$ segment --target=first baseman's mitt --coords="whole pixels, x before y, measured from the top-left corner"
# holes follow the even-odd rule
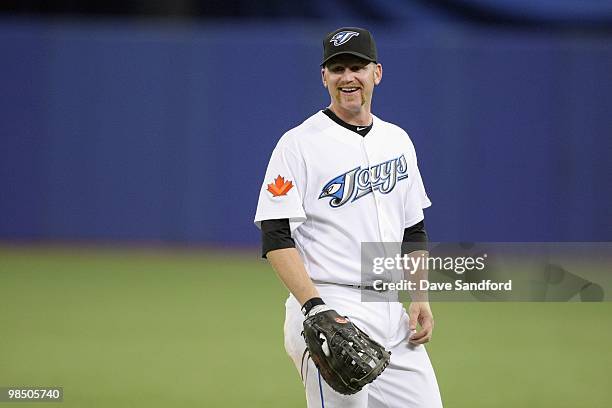
[[[346,318],[341,316],[333,310],[326,310],[306,318],[303,324],[304,329],[302,333],[311,357],[325,381],[337,392],[347,395],[356,393],[379,376],[388,365],[390,358],[390,353],[382,346],[373,340]]]

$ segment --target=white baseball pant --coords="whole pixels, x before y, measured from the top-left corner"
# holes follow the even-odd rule
[[[307,355],[302,359],[306,346],[301,334],[304,317],[297,301],[291,294],[286,302],[286,317],[284,329],[286,350],[296,366],[304,384],[308,408],[441,408],[442,404],[439,390],[434,371],[424,346],[420,345],[416,346],[409,344],[409,318],[403,305],[398,302],[362,302],[360,289],[332,284],[317,284],[318,291],[327,305],[334,309],[341,315],[348,316],[352,322],[392,353],[389,365],[377,379],[358,393],[348,396],[337,393],[321,378],[313,362]]]

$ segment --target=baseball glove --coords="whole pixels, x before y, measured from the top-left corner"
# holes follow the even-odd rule
[[[303,335],[310,355],[324,380],[336,391],[345,395],[357,393],[367,384],[375,380],[386,368],[390,359],[390,353],[382,346],[373,340],[346,318],[341,316],[333,310],[326,310],[306,318],[303,324]]]

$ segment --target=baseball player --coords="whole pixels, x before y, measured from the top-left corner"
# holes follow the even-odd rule
[[[286,302],[286,317],[284,329],[286,351],[294,362],[304,384],[308,407],[411,407],[436,408],[442,405],[435,374],[423,344],[430,340],[433,328],[433,317],[428,301],[413,301],[407,311],[399,301],[379,302],[363,302],[361,293],[374,288],[362,285],[360,258],[361,242],[409,242],[424,250],[426,246],[423,209],[430,206],[417,165],[415,150],[409,136],[400,128],[371,114],[373,90],[381,81],[383,72],[372,35],[365,29],[349,27],[335,30],[324,37],[321,67],[322,84],[329,92],[331,104],[284,134],[273,151],[260,193],[255,221],[262,233],[262,252],[291,293]],[[360,329],[391,352],[390,363],[380,376],[354,395],[342,395],[326,384],[305,351],[306,347],[301,333],[304,319],[331,309],[346,317]]]

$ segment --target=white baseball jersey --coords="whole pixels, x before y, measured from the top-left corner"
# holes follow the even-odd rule
[[[258,228],[263,220],[289,218],[293,238],[311,279],[322,282],[357,285],[361,283],[361,242],[401,242],[404,229],[424,220],[423,209],[430,206],[417,165],[415,149],[408,135],[399,127],[373,116],[373,127],[365,137],[339,125],[320,111],[283,135],[272,154],[260,193],[255,219]]]

